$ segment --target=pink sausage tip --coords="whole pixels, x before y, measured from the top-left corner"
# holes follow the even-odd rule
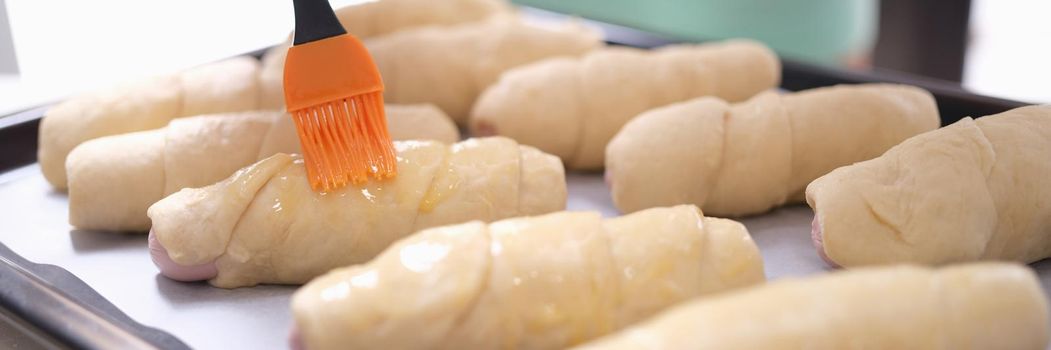
[[[187,282],[207,280],[215,277],[218,273],[217,268],[214,262],[193,266],[186,266],[178,264],[171,259],[167,251],[151,230],[148,239],[148,244],[152,261],[159,269],[162,275],[173,280]]]
[[[289,339],[289,347],[293,350],[305,350],[305,346],[303,342],[301,333],[297,326],[293,325],[290,332]]]
[[[812,230],[811,234],[812,242],[817,251],[819,256],[830,266],[836,268],[840,268],[840,266],[831,259],[827,254],[824,248],[823,243],[823,239],[818,217],[815,213],[815,216],[812,222]]]
[[[475,124],[473,130],[473,136],[480,137],[494,136],[498,134],[495,126],[490,123],[484,121],[480,121]]]

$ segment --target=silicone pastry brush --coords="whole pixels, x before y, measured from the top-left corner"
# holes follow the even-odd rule
[[[369,175],[379,180],[396,176],[396,157],[387,128],[382,96],[383,86],[378,69],[362,42],[346,32],[326,0],[294,0],[295,26],[293,46],[289,48],[284,69],[284,89],[286,106],[296,125],[311,186],[316,191],[330,191],[352,183],[367,182]]]

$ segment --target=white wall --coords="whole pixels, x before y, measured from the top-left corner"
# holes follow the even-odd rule
[[[963,84],[970,89],[985,94],[1036,103],[1051,103],[1051,16],[1051,1],[1043,0],[974,0],[972,7],[971,28],[972,36],[965,68]]]
[[[57,99],[74,92],[111,84],[116,81],[179,69],[271,45],[285,38],[293,24],[290,0],[6,0],[15,51],[21,74],[16,76],[0,74],[0,115],[22,108]],[[965,70],[965,86],[981,93],[1027,101],[1051,103],[1051,27],[1051,0],[975,0],[972,17],[973,40]],[[364,0],[331,0],[336,7]]]
[[[290,0],[6,0],[16,55],[20,68],[20,76],[0,76],[0,114],[64,96],[70,93],[137,77],[171,71],[265,47],[283,40],[291,30],[294,20]],[[336,7],[363,0],[331,0]]]

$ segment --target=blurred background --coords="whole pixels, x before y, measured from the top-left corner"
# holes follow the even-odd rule
[[[515,0],[516,3],[637,28],[674,38],[700,40],[740,37],[759,39],[776,49],[783,57],[817,64],[857,70],[875,69],[900,71],[958,83],[977,93],[1033,103],[1051,103],[1051,45],[1046,44],[1051,36],[1051,1],[1009,0],[739,0]],[[161,1],[157,0],[0,0],[0,116],[59,99],[69,94],[131,78],[172,71],[269,46],[285,38],[293,26],[290,0]],[[334,7],[356,3],[362,0],[332,0]]]

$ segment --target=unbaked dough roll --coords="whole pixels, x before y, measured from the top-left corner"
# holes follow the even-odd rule
[[[814,238],[820,252],[835,265],[850,266],[906,262],[936,264],[981,260],[1007,260],[1031,262],[1051,257],[1051,105],[1018,108],[1004,113],[975,120],[966,118],[952,125],[908,139],[876,159],[840,168],[814,181],[807,187],[807,201],[815,211]]]
[[[340,8],[335,10],[336,16],[347,31],[360,38],[370,38],[388,34],[398,31],[428,26],[446,26],[483,20],[493,15],[510,12],[512,7],[504,0],[377,0]]]
[[[614,203],[624,213],[651,207],[688,203],[695,204],[710,215],[737,216],[760,213],[787,202],[802,202],[805,187],[812,180],[838,167],[873,158],[907,138],[938,127],[939,117],[935,102],[929,93],[919,88],[899,85],[872,84],[823,88],[782,95],[774,92],[764,93],[742,103],[732,105],[716,98],[701,98],[648,111],[628,123],[614,138],[607,149],[607,179],[611,186]]]
[[[222,180],[242,167],[277,153],[299,153],[300,147],[293,120],[286,113],[257,111],[220,115],[211,115],[173,120],[167,127],[156,130],[104,137],[86,142],[72,151],[67,162],[69,178],[69,223],[80,229],[122,231],[147,231],[151,225],[145,210],[153,203],[183,188],[202,187]],[[453,122],[433,105],[387,105],[388,126],[394,140],[425,139],[454,144],[459,139],[459,134]]]
[[[48,110],[40,125],[38,158],[43,175],[54,188],[66,189],[65,161],[68,154],[79,144],[98,137],[159,128],[175,118],[202,114],[244,111],[258,109],[260,105],[260,95],[258,78],[260,67],[258,60],[250,57],[240,57],[204,65],[178,73],[151,78],[79,95],[65,101]]]
[[[348,32],[363,39],[386,35],[398,31],[430,26],[448,26],[484,20],[492,16],[510,13],[511,7],[503,0],[377,0],[343,7],[335,10],[336,16]],[[263,70],[262,74],[264,101],[273,103],[265,107],[280,109],[284,104],[284,97],[282,85],[284,57],[291,40],[270,49],[263,58]]]
[[[597,212],[564,212],[535,217],[510,219],[489,224],[474,222],[425,230],[398,242],[367,264],[335,270],[309,283],[293,296],[292,307],[303,349],[561,349],[618,330],[688,298],[756,284],[764,280],[761,257],[743,225],[734,221],[703,217],[694,205],[654,209],[604,221]]]
[[[702,96],[715,96],[732,101],[744,100],[762,91],[776,86],[779,82],[780,64],[775,54],[763,45],[750,41],[735,40],[716,44],[673,46],[650,51],[626,48],[609,48],[597,51],[579,59],[553,59],[511,70],[482,94],[472,112],[470,126],[475,134],[507,136],[558,156],[572,169],[598,169],[602,167],[606,144],[623,125],[643,111],[674,102]]]
[[[41,123],[38,157],[44,176],[54,188],[66,189],[65,163],[68,153],[80,143],[99,137],[152,129],[162,127],[174,118],[207,114],[267,109],[282,109],[284,98],[282,90],[283,58],[267,57],[262,71],[258,60],[251,57],[239,57],[226,61],[205,65],[182,72],[125,84],[76,96],[50,109]],[[433,25],[448,25],[482,20],[492,15],[511,11],[503,0],[379,0],[341,8],[335,12],[349,32],[363,38],[390,33],[398,30]],[[286,48],[280,50],[282,56]]]
[[[801,279],[782,280],[736,292],[683,304],[617,334],[578,348],[584,350],[673,349],[679,350],[700,349],[970,349],[1044,349],[1048,344],[1048,306],[1039,281],[1032,271],[1021,265],[988,263],[955,266],[936,270],[905,266],[849,271]]]
[[[284,154],[278,154],[243,169],[224,181],[207,187],[181,190],[154,204],[147,210],[153,225],[151,233],[167,252],[154,258],[189,267],[214,264],[218,274],[207,277],[214,286],[229,288],[255,285],[261,283],[300,284],[334,268],[367,261],[397,240],[419,229],[474,220],[490,221],[521,215],[535,215],[564,209],[566,199],[566,188],[562,165],[557,158],[505,138],[469,139],[451,146],[431,141],[396,141],[399,173],[396,178],[319,194],[310,189],[301,161]],[[161,268],[163,272],[178,270]]]
[[[488,86],[496,81],[501,73],[511,68],[547,58],[559,56],[579,56],[602,45],[601,37],[595,31],[573,22],[547,27],[524,23],[517,18],[500,16],[486,21],[446,27],[429,27],[404,31],[364,41],[383,77],[385,87],[384,98],[388,103],[434,103],[460,124],[466,123],[468,113],[477,96]],[[283,65],[283,57],[270,57],[269,67]]]

